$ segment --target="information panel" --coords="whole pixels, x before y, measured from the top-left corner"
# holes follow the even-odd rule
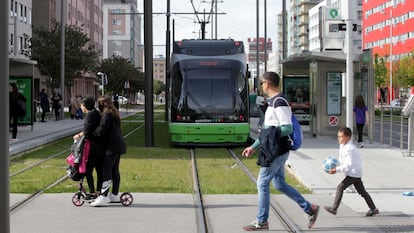
[[[341,115],[341,111],[342,81],[342,77],[340,72],[329,72],[331,73],[327,73],[327,104],[327,115]]]
[[[33,105],[32,90],[32,77],[10,77],[9,79],[9,83],[16,83],[18,90],[26,99],[27,100],[26,105],[26,115],[22,118],[19,119],[18,124],[21,125],[32,125]]]

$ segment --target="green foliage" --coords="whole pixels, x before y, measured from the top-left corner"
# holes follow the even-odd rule
[[[104,88],[109,92],[115,94],[123,93],[124,87],[125,82],[128,81],[130,85],[129,93],[134,93],[144,89],[144,74],[137,69],[128,59],[118,56],[114,56],[103,60],[97,70],[106,74],[108,79],[108,83]]]
[[[52,79],[45,81],[47,86],[52,89],[59,86],[60,78],[60,62],[61,32],[61,26],[58,22],[54,21],[51,29],[49,30],[45,28],[33,28],[33,37],[31,42],[32,58],[38,62],[38,67],[42,75],[48,76]],[[65,86],[73,86],[73,79],[80,76],[83,72],[88,71],[94,68],[96,64],[98,56],[93,46],[88,44],[90,39],[83,33],[80,28],[74,25],[65,25]]]
[[[375,74],[374,79],[375,85],[376,87],[380,87],[387,84],[384,82],[386,81],[387,67],[386,69],[385,61],[383,57],[379,57],[378,54],[375,54],[374,57],[374,70]]]
[[[158,95],[159,94],[163,92],[164,91],[166,91],[166,85],[160,81],[156,80],[154,82],[153,90],[154,94]]]
[[[398,87],[403,87],[414,86],[414,60],[412,52],[409,56],[406,56],[400,59],[395,65],[395,73],[393,77],[395,77],[397,82]]]

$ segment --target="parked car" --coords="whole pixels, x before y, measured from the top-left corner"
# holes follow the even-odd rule
[[[122,96],[118,96],[118,102],[121,104],[127,104],[128,102],[128,98]]]

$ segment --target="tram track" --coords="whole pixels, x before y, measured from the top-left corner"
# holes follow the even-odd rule
[[[196,160],[195,149],[190,149],[190,153],[192,164],[193,185],[194,193],[195,206],[197,211],[196,210],[197,228],[197,232],[200,233],[205,233],[209,232],[208,229],[207,219],[204,204],[201,187],[200,186],[197,164]]]
[[[28,194],[28,196],[10,206],[9,210],[10,214],[14,213],[26,204],[32,201],[38,197],[43,193],[48,190],[60,184],[68,179],[68,177],[65,173],[65,175],[55,179],[46,186],[40,188],[36,191],[34,193]],[[38,161],[16,171],[9,175],[10,179],[11,178],[24,173],[53,159],[66,153],[66,154],[69,153],[70,149],[65,149],[58,152],[56,153],[46,157],[45,158]],[[124,135],[124,138],[126,138],[140,129],[145,125],[142,123],[135,127]]]
[[[212,232],[212,229],[209,229],[209,224],[207,214],[207,209],[203,197],[203,193],[202,188],[200,184],[199,174],[198,173],[196,153],[193,147],[190,152],[192,167],[193,180],[194,198],[194,204],[196,209],[197,233],[203,233]],[[271,199],[270,204],[271,209],[278,218],[281,224],[286,231],[287,232],[291,232],[300,233],[301,231],[294,223],[291,219],[275,201]],[[255,177],[240,159],[232,149],[227,149],[228,154],[233,158],[238,165],[254,184],[257,182]]]
[[[68,178],[67,175],[65,175],[63,176],[51,183],[47,186],[42,188],[25,198],[20,201],[19,201],[12,205],[9,209],[10,214],[12,214],[14,213],[21,207],[33,200],[47,190],[52,188],[66,180]]]
[[[294,232],[298,233],[302,232],[300,230],[294,223],[290,218],[275,201],[271,198],[270,201],[270,206],[272,210],[279,219],[281,223],[285,228],[288,232]],[[234,159],[244,172],[255,185],[257,182],[256,178],[254,176],[244,164],[232,149],[228,149],[228,152]]]

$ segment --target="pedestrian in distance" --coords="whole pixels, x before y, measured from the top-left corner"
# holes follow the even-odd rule
[[[70,105],[70,113],[72,121],[73,119],[77,119],[76,120],[80,119],[80,113],[82,112],[80,103],[80,99],[81,99],[80,95],[74,95],[76,96],[72,98]]]
[[[101,154],[103,167],[103,180],[101,193],[91,204],[91,206],[104,206],[111,202],[120,202],[120,198],[118,194],[120,183],[120,175],[119,171],[120,155],[126,153],[126,145],[121,130],[121,118],[113,103],[112,98],[108,96],[98,98],[98,106],[101,116],[100,124],[95,131],[93,135],[100,137],[102,141],[102,145],[103,153]],[[112,182],[112,191],[110,194],[109,192]]]
[[[95,100],[91,95],[80,100],[81,109],[86,115],[83,126],[83,130],[79,133],[73,136],[73,139],[76,140],[84,135],[86,139],[90,141],[90,150],[88,156],[88,160],[86,166],[86,175],[85,175],[89,188],[89,192],[86,196],[85,200],[91,200],[99,196],[99,192],[102,187],[102,177],[103,173],[102,168],[102,149],[102,145],[100,137],[94,135],[94,133],[98,126],[99,126],[101,117],[99,111],[95,107]],[[94,168],[96,172],[97,184],[96,189],[95,189],[93,172]]]
[[[292,132],[292,112],[285,96],[280,91],[279,87],[280,79],[279,75],[273,72],[265,72],[263,75],[263,80],[261,84],[264,92],[269,98],[269,105],[265,113],[264,122],[259,138],[250,146],[243,150],[242,155],[249,158],[260,146],[260,151],[257,164],[261,166],[257,180],[258,198],[259,202],[258,207],[258,213],[255,221],[243,227],[245,231],[266,230],[269,228],[268,217],[269,219],[270,197],[270,183],[272,182],[275,188],[286,195],[298,204],[309,217],[308,227],[312,228],[316,221],[320,206],[312,204],[308,201],[294,188],[287,183],[285,179],[285,163],[289,156],[290,142],[288,137]]]
[[[46,113],[49,112],[50,112],[49,98],[47,92],[46,94],[45,89],[42,89],[40,93],[39,94],[40,105],[42,110],[41,118],[41,122],[46,122],[45,119]]]
[[[263,91],[261,87],[260,90],[259,90],[256,102],[258,108],[259,114],[259,120],[257,126],[259,130],[259,133],[264,121],[264,115],[266,111],[267,106],[268,106],[266,98],[263,93]]]
[[[62,97],[56,89],[52,96],[51,101],[52,99],[52,108],[54,111],[55,119],[57,122],[60,118],[60,112],[62,104]]]
[[[113,101],[114,105],[117,110],[119,111],[119,98],[117,93],[115,96],[114,94]]]
[[[26,105],[27,99],[20,93],[19,92],[16,83],[12,83],[10,87],[9,100],[9,106],[10,110],[9,114],[10,118],[10,123],[12,130],[12,136],[11,140],[15,141],[17,140],[17,136],[18,124],[19,118],[24,117],[26,114]]]
[[[363,98],[362,95],[357,95],[359,96],[356,96],[354,105],[353,109],[355,117],[358,136],[357,142],[359,147],[362,148],[364,147],[363,142],[363,131],[364,125],[368,123],[368,110],[367,106],[366,106]]]
[[[371,197],[364,187],[362,180],[362,162],[360,154],[358,150],[355,146],[352,141],[352,133],[351,129],[347,127],[343,127],[338,130],[337,137],[338,142],[340,146],[339,153],[339,165],[333,168],[328,171],[329,174],[334,174],[338,172],[344,172],[345,178],[341,181],[337,187],[336,192],[335,198],[334,202],[332,206],[325,206],[325,208],[330,214],[336,215],[339,206],[343,195],[344,190],[351,185],[355,185],[354,186],[356,190],[365,200],[369,208],[368,213],[367,211],[366,216],[373,216],[379,214],[379,211],[376,207]]]

